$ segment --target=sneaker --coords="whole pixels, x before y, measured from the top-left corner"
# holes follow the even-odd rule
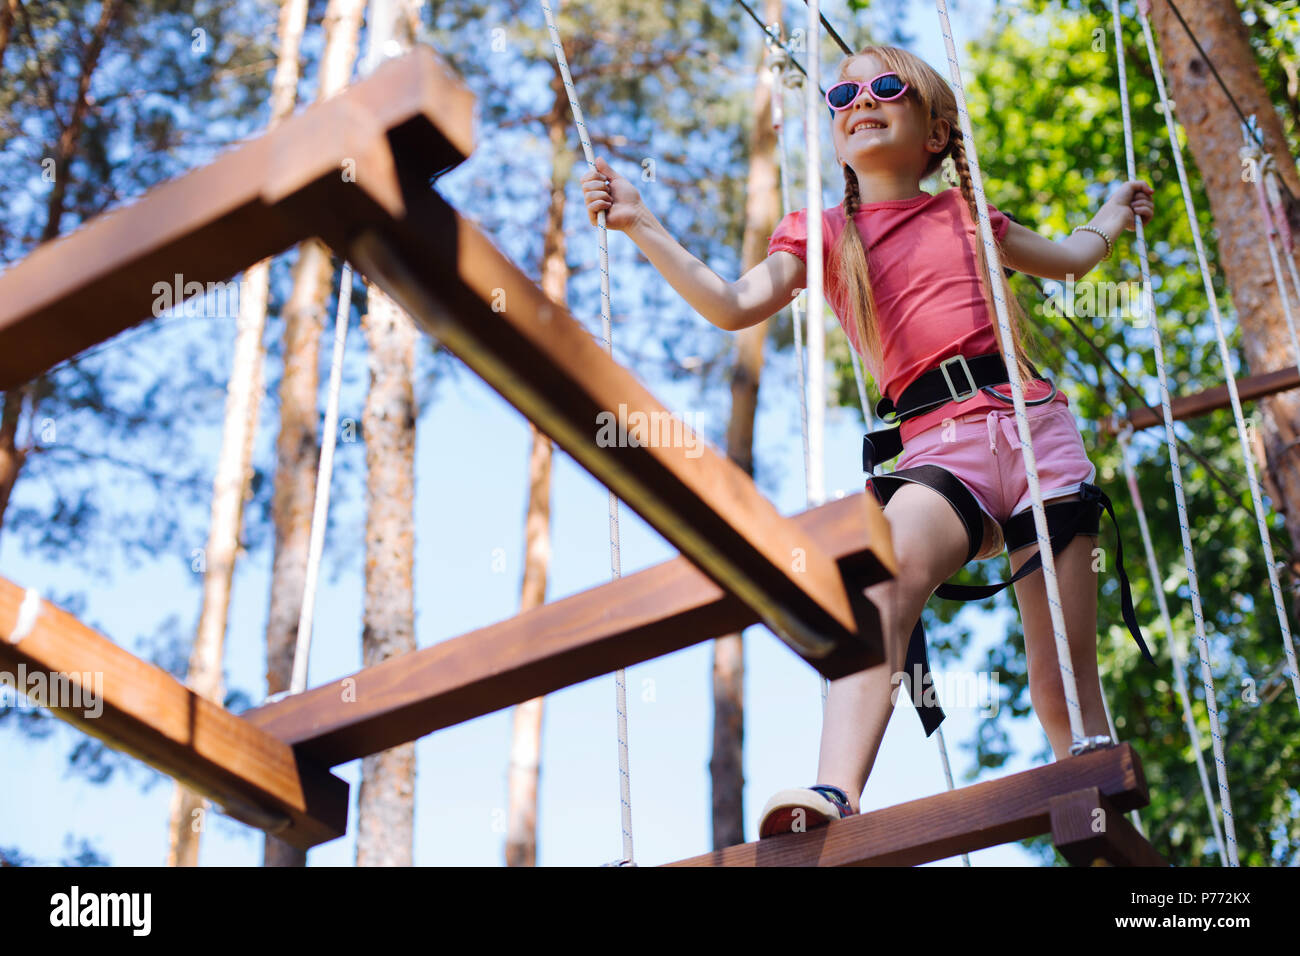
[[[802,829],[812,829],[855,814],[844,791],[837,787],[826,785],[815,785],[810,787],[789,789],[780,791],[770,798],[763,810],[759,831],[760,839],[782,833],[792,832],[797,821],[802,821]]]

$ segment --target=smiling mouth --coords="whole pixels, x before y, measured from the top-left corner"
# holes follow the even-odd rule
[[[858,132],[863,130],[884,129],[886,124],[871,120],[864,120],[854,124],[849,130],[849,134],[853,135]]]

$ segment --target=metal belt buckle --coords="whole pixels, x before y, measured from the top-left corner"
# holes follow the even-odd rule
[[[964,356],[960,354],[940,362],[939,367],[942,373],[953,401],[961,402],[973,397],[978,392],[978,388],[970,371]],[[960,394],[954,385],[948,366],[954,363],[959,365],[969,384],[969,391]]]

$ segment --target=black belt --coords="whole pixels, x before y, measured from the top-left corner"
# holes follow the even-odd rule
[[[952,402],[964,402],[982,391],[1008,404],[1013,403],[1013,398],[998,391],[995,386],[1007,383],[1010,379],[1001,353],[991,353],[970,358],[960,355],[946,359],[914,380],[903,392],[896,403],[886,397],[881,398],[875,409],[877,417],[893,426],[868,433],[864,436],[863,455],[864,472],[872,473],[876,465],[893,459],[902,452],[901,432],[898,424]],[[1049,382],[1051,389],[1046,397],[1026,402],[1030,407],[1052,401],[1058,395],[1055,385]],[[1031,364],[1031,369],[1036,380],[1044,378]]]

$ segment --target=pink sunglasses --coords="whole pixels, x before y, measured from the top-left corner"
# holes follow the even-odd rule
[[[877,101],[886,102],[898,99],[908,91],[909,85],[895,72],[890,71],[877,75],[865,84],[852,80],[843,81],[832,86],[827,90],[825,99],[833,113],[847,109],[855,103],[864,87],[868,89]]]

